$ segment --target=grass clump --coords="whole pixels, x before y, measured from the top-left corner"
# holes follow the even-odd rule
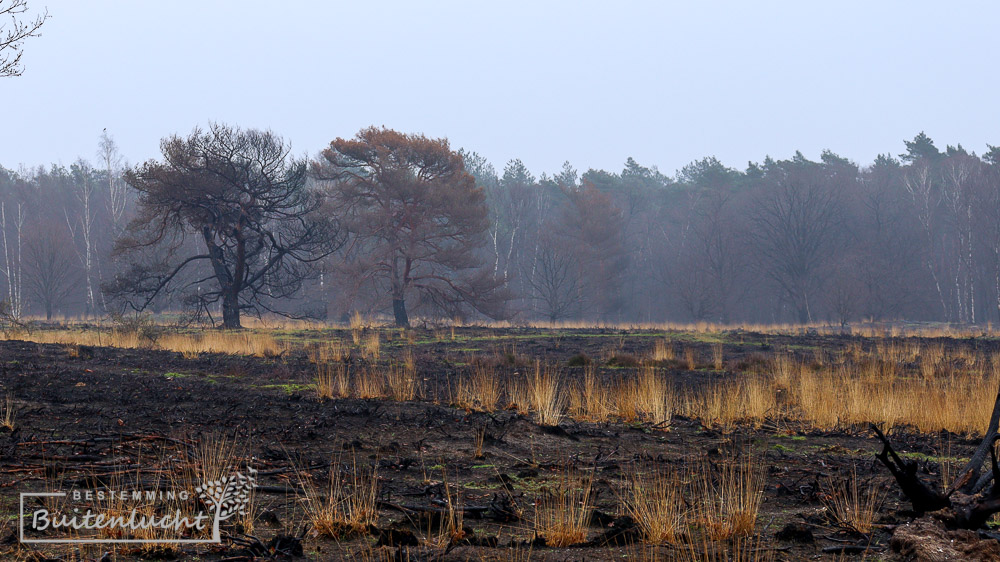
[[[685,528],[683,483],[675,475],[663,469],[653,469],[646,478],[637,466],[631,474],[630,485],[626,500],[626,510],[641,530],[646,541],[653,544],[677,544],[681,540]]]
[[[831,482],[831,492],[822,498],[832,520],[841,528],[863,534],[870,534],[875,529],[875,521],[886,496],[888,488],[876,485],[864,485],[859,482],[856,467],[854,467],[849,477],[839,482]]]
[[[529,377],[527,386],[528,392],[528,400],[535,415],[536,421],[539,425],[550,426],[558,425],[561,420],[563,412],[563,398],[560,391],[561,384],[559,375],[547,367],[543,368],[540,362],[536,362],[533,376]]]
[[[697,480],[699,491],[699,510],[697,520],[705,536],[711,540],[726,540],[736,537],[748,537],[754,533],[763,495],[764,479],[764,466],[756,461],[752,453],[748,450],[737,459],[727,460],[716,466],[705,464],[699,471]]]
[[[474,361],[471,374],[466,378],[461,379],[457,382],[454,394],[453,403],[457,406],[464,409],[491,412],[497,409],[502,392],[500,381],[494,366],[480,361]]]
[[[358,465],[355,458],[349,467],[342,467],[340,461],[332,464],[328,480],[325,486],[317,486],[308,474],[299,474],[304,492],[303,501],[307,518],[314,535],[337,539],[341,539],[367,533],[370,525],[374,524],[377,518],[378,476],[376,465],[370,468]]]
[[[566,547],[585,542],[587,538],[587,531],[593,509],[591,502],[591,493],[593,481],[593,473],[582,479],[565,472],[559,477],[556,488],[536,500],[535,535],[545,540],[546,545],[552,547]]]
[[[0,426],[8,430],[12,431],[15,429],[17,409],[15,399],[13,393],[8,393],[0,407]]]

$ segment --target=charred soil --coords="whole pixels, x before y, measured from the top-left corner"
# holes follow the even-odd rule
[[[892,539],[895,530],[915,520],[877,456],[882,446],[864,424],[823,431],[779,417],[757,426],[708,427],[700,421],[675,414],[669,424],[616,420],[597,423],[564,418],[556,425],[538,425],[532,416],[503,406],[487,413],[453,406],[454,386],[477,361],[490,360],[494,376],[518,380],[532,371],[536,360],[557,367],[562,381],[581,381],[588,369],[607,381],[635,375],[659,334],[608,330],[495,330],[464,327],[453,338],[426,330],[384,341],[376,360],[353,349],[335,361],[349,373],[411,361],[416,375],[416,400],[318,398],[314,389],[317,366],[312,352],[328,338],[351,339],[348,330],[286,335],[301,341],[279,357],[261,358],[204,353],[194,356],[163,350],[54,345],[17,341],[0,341],[0,383],[16,404],[13,428],[0,428],[0,502],[4,514],[1,540],[4,556],[125,559],[154,556],[229,560],[301,555],[307,559],[608,560],[631,556],[650,560],[723,559],[727,548],[743,548],[747,559],[919,558],[934,548],[919,541],[948,540],[959,556],[991,559],[1000,551],[988,530],[961,533],[959,545],[944,527],[921,523]],[[163,487],[165,479],[197,460],[199,445],[209,438],[234,442],[236,467],[252,466],[259,474],[249,526],[230,520],[224,526],[221,546],[164,546],[161,552],[109,545],[70,548],[18,545],[18,493],[70,488]],[[728,539],[709,541],[691,527],[696,516],[688,517],[675,543],[649,547],[629,509],[629,485],[637,467],[669,470],[688,484],[706,470],[710,481],[719,479],[715,467],[750,454],[764,473],[760,508],[749,543]],[[714,335],[674,333],[675,356],[656,365],[679,394],[719,380],[739,377],[763,354],[779,350],[808,355],[815,349],[835,351],[860,340],[852,336],[782,336],[747,333]],[[375,511],[369,524],[319,535],[309,518],[309,485],[322,489],[333,478],[368,471],[377,477]],[[584,539],[571,546],[554,547],[537,533],[538,507],[567,474],[583,475],[587,485]],[[979,441],[976,437],[896,428],[889,434],[895,446],[931,482],[972,454]],[[834,499],[850,489],[849,482],[862,491],[881,490],[870,526],[850,522]],[[995,340],[945,340],[942,345],[996,350]],[[681,498],[680,512],[697,513],[694,499]],[[724,368],[714,369],[713,350],[722,345]]]

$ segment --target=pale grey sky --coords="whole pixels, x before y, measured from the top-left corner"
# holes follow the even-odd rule
[[[825,147],[864,164],[881,152],[902,153],[903,141],[923,129],[940,145],[960,143],[980,153],[987,143],[1000,144],[1000,76],[995,67],[1000,2],[540,2],[196,1],[28,0],[33,9],[47,7],[51,16],[40,37],[26,43],[23,77],[0,79],[0,165],[10,168],[94,157],[100,132],[106,127],[131,163],[158,156],[159,139],[212,121],[271,129],[290,140],[296,153],[313,155],[338,136],[349,137],[371,124],[450,138],[453,147],[478,151],[500,170],[508,159],[520,157],[535,174],[557,171],[565,159],[582,171],[591,167],[619,171],[628,155],[670,174],[691,160],[712,154],[738,169],[769,154],[783,159],[798,149],[815,159]]]

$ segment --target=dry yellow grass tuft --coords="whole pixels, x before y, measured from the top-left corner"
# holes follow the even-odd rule
[[[654,468],[649,470],[646,476],[636,466],[631,473],[630,485],[625,502],[626,510],[643,532],[645,540],[654,544],[675,544],[679,542],[685,528],[683,483],[677,476],[663,469]]]
[[[853,341],[842,352],[830,354],[830,360],[815,360],[806,365],[787,352],[779,352],[771,357],[768,370],[758,369],[759,361],[752,361],[745,369],[746,375],[738,380],[711,383],[687,391],[678,407],[687,415],[698,419],[707,425],[729,429],[735,422],[759,426],[767,420],[783,419],[801,421],[813,427],[824,429],[859,426],[875,423],[888,428],[907,424],[928,433],[944,430],[971,436],[980,434],[987,423],[1000,379],[1000,360],[967,351],[946,355],[936,346],[921,347],[881,339],[867,351]],[[623,418],[628,419],[637,415],[623,409]],[[618,403],[629,403],[623,396]]]
[[[353,392],[352,397],[364,399],[381,398],[385,396],[383,376],[375,366],[370,366],[367,368],[355,371],[352,382]]]
[[[194,474],[197,481],[206,482],[220,480],[223,476],[227,477],[237,470],[241,459],[241,448],[235,439],[218,434],[207,434],[199,441],[196,451],[196,457],[194,465]]]
[[[856,467],[854,467],[850,476],[846,480],[839,482],[831,482],[831,493],[823,499],[824,506],[828,509],[833,520],[843,529],[863,534],[869,534],[875,527],[875,521],[887,494],[888,487],[876,485],[864,485],[859,482]]]
[[[558,425],[562,417],[564,408],[564,399],[560,392],[561,388],[560,376],[554,369],[547,366],[543,367],[540,362],[536,361],[533,376],[529,377],[527,385],[527,397],[538,424],[551,426]]]
[[[331,399],[337,396],[337,385],[336,381],[337,375],[336,370],[337,366],[332,365],[328,363],[318,363],[316,366],[316,374],[314,380],[314,387],[318,400],[324,400]],[[338,366],[342,368],[343,364]]]
[[[268,358],[279,357],[287,351],[288,347],[275,339],[272,335],[268,333],[249,331],[233,332],[221,331],[206,331],[195,334],[167,334],[157,339],[157,344],[164,349],[175,351],[190,355],[196,355],[202,353],[221,353],[233,355],[248,355]],[[135,347],[124,345],[120,347]]]
[[[654,342],[654,346],[651,355],[651,359],[656,362],[665,361],[672,361],[675,357],[675,353],[673,343],[666,339],[659,339]]]
[[[591,493],[593,481],[593,473],[583,478],[564,472],[558,479],[557,487],[541,497],[536,501],[535,522],[535,534],[544,539],[547,546],[559,548],[581,543],[586,541],[589,524],[593,507],[591,503]]]
[[[614,405],[614,413],[622,420],[628,423],[639,421],[644,421],[658,427],[668,427],[676,401],[675,393],[657,369],[652,366],[643,366],[635,379],[622,379],[611,389],[609,402]],[[587,379],[585,378],[583,389],[587,390]],[[600,391],[593,389],[592,394]]]
[[[675,401],[674,391],[668,384],[663,376],[654,367],[643,367],[638,378],[636,408],[647,422],[659,427],[664,427],[669,425]]]
[[[378,360],[381,352],[381,341],[379,332],[373,331],[364,338],[362,346],[362,355],[366,358],[373,361]]]
[[[773,378],[779,388],[787,390],[793,386],[795,377],[800,371],[800,365],[786,353],[778,353],[773,357],[771,370]]]
[[[608,421],[613,413],[608,390],[597,375],[596,368],[592,365],[588,365],[584,371],[584,378],[570,395],[570,415],[575,419],[599,423]]]
[[[388,394],[393,400],[400,401],[407,401],[415,399],[418,394],[416,373],[404,366],[396,365],[385,366],[384,375],[385,386],[388,390]]]
[[[92,507],[95,513],[104,516],[106,520],[120,518],[127,521],[134,510],[137,519],[142,518],[161,517],[163,512],[172,513],[178,510],[182,512],[189,511],[193,506],[185,506],[183,501],[176,496],[158,503],[135,498],[127,494],[104,494],[96,498]],[[137,549],[141,557],[149,556],[162,557],[176,557],[175,544],[171,541],[176,538],[169,528],[147,526],[137,528],[126,534],[125,528],[118,526],[104,526],[97,529],[96,537],[86,537],[108,540],[132,540],[155,541],[160,540],[164,542],[149,542],[138,544]],[[143,481],[139,470],[126,479],[127,473],[116,473],[110,477],[110,488],[120,490],[134,486],[134,482]],[[155,489],[160,486],[161,474],[157,473],[147,485]],[[206,532],[204,536],[209,537],[210,533]]]
[[[493,366],[482,361],[472,361],[472,373],[466,378],[459,379],[456,385],[453,402],[457,406],[469,410],[491,412],[497,409],[502,392],[500,380]]]
[[[0,426],[11,431],[15,430],[17,407],[13,393],[8,393],[0,407]]]
[[[461,505],[461,495],[457,492],[453,492],[449,480],[446,467],[441,469],[443,474],[442,485],[445,496],[445,509],[439,527],[437,536],[434,541],[439,548],[447,548],[466,537],[466,529],[464,523],[464,511]]]
[[[354,345],[357,346],[361,344],[362,335],[364,330],[366,327],[366,323],[359,311],[354,311],[349,320],[349,327],[351,331],[352,340]]]
[[[370,467],[358,466],[356,458],[349,467],[342,467],[339,461],[332,464],[327,484],[322,487],[316,485],[308,474],[300,473],[299,477],[304,493],[303,501],[307,518],[315,535],[339,539],[344,537],[367,532],[369,525],[374,524],[377,516],[378,478],[377,465]]]
[[[347,345],[338,340],[332,340],[319,347],[315,359],[316,362],[339,362],[344,360],[350,353]]]
[[[155,343],[134,330],[98,329],[88,327],[83,329],[68,329],[36,330],[29,335],[23,333],[22,338],[38,343],[59,344],[70,346],[103,346],[123,348],[155,348],[178,352],[189,358],[197,357],[201,353],[221,353],[233,355],[248,355],[268,358],[279,357],[287,351],[287,345],[275,339],[269,332],[248,330],[236,331],[205,330],[197,333],[167,333],[155,338]]]
[[[699,487],[699,502],[697,520],[706,536],[713,540],[725,540],[735,537],[746,537],[753,534],[760,508],[765,480],[763,466],[747,448],[739,458],[724,461],[715,469],[706,462],[700,470],[696,480]]]
[[[682,406],[685,415],[699,419],[703,424],[728,430],[740,422],[759,427],[767,418],[780,416],[780,406],[778,400],[778,393],[772,380],[761,376],[750,375],[739,381],[709,383],[701,388],[689,391],[685,394]]]
[[[696,540],[687,543],[686,547],[679,550],[663,560],[690,562],[770,562],[776,559],[774,548],[768,548],[762,536],[757,535],[746,537],[735,537],[729,541],[721,542],[713,541],[703,535]]]
[[[473,459],[482,459],[484,455],[484,446],[487,433],[487,425],[483,425],[476,429],[474,436],[474,452]]]
[[[724,366],[724,353],[723,344],[718,343],[712,346],[713,362],[713,366],[714,370],[719,371],[723,370]]]
[[[611,402],[614,406],[614,413],[618,418],[626,423],[633,423],[639,420],[640,414],[637,406],[638,400],[638,386],[635,380],[624,378],[617,381],[611,390]]]
[[[697,366],[697,357],[695,349],[687,346],[684,350],[684,364],[688,370],[695,370]]]
[[[409,371],[414,372],[416,371],[416,360],[414,356],[412,348],[408,348],[404,353],[402,359],[404,367]]]

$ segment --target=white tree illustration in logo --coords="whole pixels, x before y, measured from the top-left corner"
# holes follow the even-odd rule
[[[245,514],[245,509],[250,500],[251,491],[256,487],[256,475],[258,471],[248,466],[247,475],[240,473],[230,476],[225,476],[217,480],[210,480],[195,488],[200,498],[204,500],[207,506],[215,511],[213,523],[213,542],[221,542],[220,529],[220,523],[237,514]]]

